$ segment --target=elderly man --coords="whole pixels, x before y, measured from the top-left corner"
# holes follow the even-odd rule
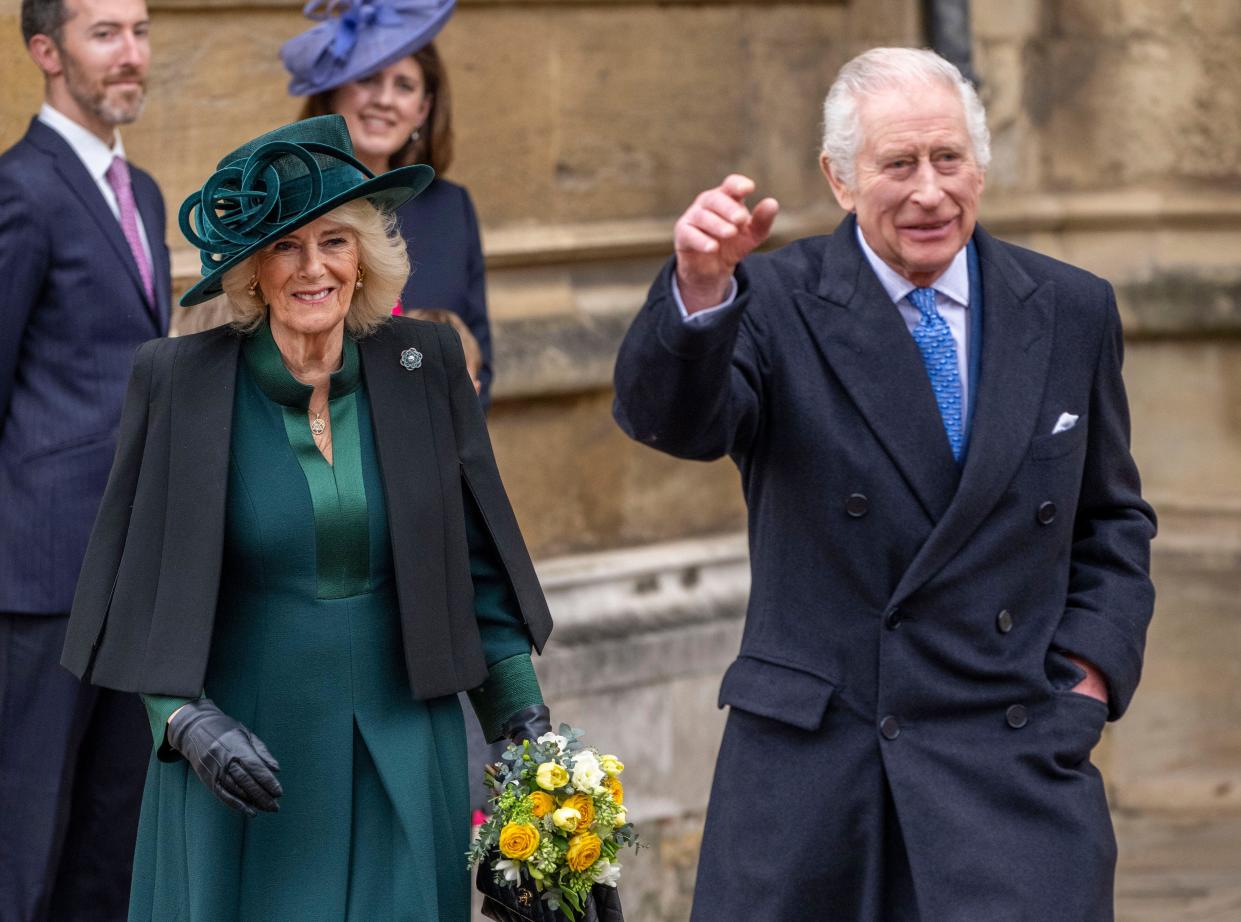
[[[737,175],[701,195],[676,224],[675,258],[659,277],[619,352],[615,417],[632,438],[680,457],[707,461],[728,454],[739,467],[748,503],[753,581],[741,653],[723,680],[719,702],[731,708],[717,766],[702,849],[693,919],[969,922],[1111,920],[1115,843],[1101,778],[1089,758],[1105,722],[1124,713],[1137,685],[1154,594],[1147,570],[1155,516],[1141,497],[1121,376],[1122,335],[1112,288],[1084,271],[994,239],[974,223],[989,154],[984,111],[956,68],[929,51],[875,48],[845,65],[827,96],[822,170],[847,216],[834,233],[745,258],[767,235],[779,207],[771,198],[746,208],[754,183]]]
[[[22,0],[21,24],[28,51],[44,76],[45,102],[24,138],[0,157],[0,458],[0,921],[125,919],[138,806],[150,743],[143,709],[136,697],[80,685],[58,662],[79,567],[112,461],[122,400],[136,345],[167,331],[170,287],[162,198],[150,176],[128,165],[116,126],[136,120],[142,106],[149,60],[148,15],[143,0]]]

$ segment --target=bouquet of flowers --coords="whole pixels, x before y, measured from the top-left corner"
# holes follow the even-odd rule
[[[593,885],[616,887],[622,867],[616,860],[620,847],[636,845],[637,837],[627,819],[623,785],[619,778],[625,767],[615,756],[603,754],[581,742],[582,731],[561,724],[559,733],[547,733],[535,740],[509,746],[501,761],[488,775],[493,813],[481,827],[468,856],[471,866],[489,862],[496,886],[525,889],[531,886],[549,911],[559,910],[572,921],[583,913]]]

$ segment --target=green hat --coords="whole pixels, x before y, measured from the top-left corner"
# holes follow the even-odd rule
[[[179,304],[189,307],[221,294],[223,274],[270,243],[346,203],[364,197],[381,210],[390,211],[424,190],[434,177],[434,170],[422,164],[398,168],[376,176],[355,159],[346,123],[340,115],[328,115],[292,123],[258,137],[224,157],[202,188],[185,199],[179,211],[179,226],[189,242],[200,250],[203,278],[183,295]]]

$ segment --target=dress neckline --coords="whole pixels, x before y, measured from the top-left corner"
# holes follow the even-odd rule
[[[314,388],[297,380],[287,368],[272,334],[268,321],[264,320],[260,327],[243,341],[242,352],[246,366],[265,395],[278,405],[307,411]],[[329,401],[353,393],[360,384],[360,364],[357,344],[347,332],[343,341],[343,354],[340,368],[330,375]]]

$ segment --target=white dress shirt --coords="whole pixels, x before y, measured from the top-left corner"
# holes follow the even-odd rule
[[[94,134],[45,102],[37,115],[38,120],[61,136],[75,152],[96,184],[109,208],[119,223],[120,219],[119,204],[106,174],[115,156],[126,158],[119,131],[114,133],[114,142],[111,148]],[[148,236],[140,213],[135,209],[140,239],[149,265],[153,267]]]
[[[968,406],[969,382],[969,280],[966,248],[962,247],[946,270],[929,285],[936,290],[936,308],[948,325],[956,346],[958,370],[962,388],[962,406]],[[906,297],[917,287],[894,270],[877,255],[866,241],[859,226],[857,230],[857,239],[866,258],[886,292],[898,309],[910,333],[921,320],[921,313]],[[684,323],[709,323],[716,314],[732,305],[738,292],[736,278],[731,278],[728,296],[719,304],[690,314],[685,306],[674,274],[672,280],[673,297]]]

